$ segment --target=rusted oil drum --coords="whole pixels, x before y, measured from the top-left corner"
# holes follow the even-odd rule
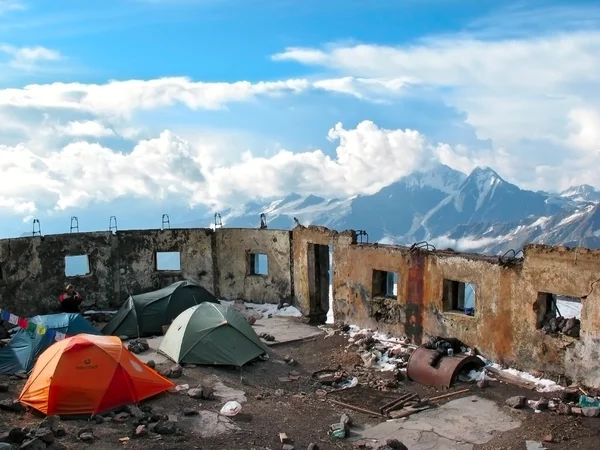
[[[480,370],[485,366],[484,362],[477,356],[458,355],[449,356],[445,356],[438,362],[437,366],[432,367],[428,364],[435,351],[433,351],[421,346],[416,349],[411,356],[408,362],[407,373],[408,378],[418,383],[425,385],[432,386],[438,389],[447,389],[451,387],[459,373],[464,370]]]

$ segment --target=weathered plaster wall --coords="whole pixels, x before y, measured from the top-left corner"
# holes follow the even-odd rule
[[[128,293],[138,293],[161,288],[177,281],[185,279],[194,281],[210,291],[214,292],[214,265],[212,247],[213,230],[208,229],[167,229],[163,230],[151,230],[119,231],[116,236],[117,241],[115,247],[118,276],[114,277],[118,280],[119,286],[115,289],[126,297]],[[180,252],[180,271],[160,271],[156,269],[156,252]]]
[[[114,271],[110,268],[116,264],[112,250],[112,236],[109,232],[86,233],[85,240],[76,234],[68,234],[0,240],[0,264],[4,273],[4,286],[0,285],[0,305],[12,312],[22,315],[30,315],[47,313],[58,309],[58,297],[67,282],[75,283],[86,297],[88,302],[106,305],[109,298],[114,297]],[[65,278],[65,256],[88,254],[89,255],[90,274],[75,278]]]
[[[530,311],[538,291],[548,292],[575,297],[582,297],[581,336],[579,340],[567,337],[555,338],[542,335],[525,347],[521,356],[526,358],[531,352],[534,359],[543,359],[548,365],[552,365],[571,378],[591,386],[600,386],[600,306],[600,250],[591,250],[583,248],[570,249],[563,247],[553,247],[538,245],[533,245],[525,247],[524,277],[526,282],[522,286],[522,305]],[[530,312],[529,323],[535,318],[535,313]]]
[[[334,248],[334,315],[337,320],[408,336],[419,344],[426,336],[435,335],[457,337],[467,344],[476,347],[490,359],[528,370],[565,375],[590,385],[600,386],[600,323],[595,319],[600,313],[600,291],[593,290],[583,302],[581,336],[579,340],[566,336],[552,337],[536,329],[536,313],[534,307],[538,292],[544,292],[579,297],[589,294],[591,283],[600,278],[600,251],[532,246],[526,247],[524,263],[507,266],[500,265],[497,258],[442,252],[412,252],[404,247],[369,245],[351,245]],[[472,316],[443,310],[443,282],[444,278],[476,284],[476,315]],[[399,273],[397,299],[373,296],[373,269]],[[595,287],[600,290],[600,280]]]
[[[194,280],[221,298],[273,303],[292,302],[310,319],[322,320],[327,313],[327,305],[315,301],[310,275],[315,261],[308,256],[309,244],[333,245],[333,282],[334,314],[336,320],[408,336],[417,344],[430,335],[453,336],[478,349],[488,358],[527,370],[561,374],[589,385],[600,386],[600,289],[600,250],[576,249],[530,245],[525,248],[523,261],[510,265],[501,264],[498,258],[455,253],[451,251],[413,251],[405,247],[359,244],[353,231],[338,232],[319,226],[297,227],[292,231],[260,229],[180,229],[79,233],[0,240],[0,306],[24,317],[58,310],[58,297],[66,282],[73,283],[87,298],[87,304],[102,308],[119,305],[127,294],[153,290],[183,278]],[[581,339],[564,336],[552,337],[536,329],[536,302],[539,291],[582,298]],[[476,287],[476,313],[473,317],[443,309],[443,279],[474,283]],[[373,296],[373,270],[399,273],[397,298]],[[90,272],[86,275],[72,278],[65,277],[65,256],[89,255]],[[179,251],[181,256],[181,271],[157,271],[156,252]],[[269,271],[266,276],[251,275],[248,255],[254,253],[267,254]]]
[[[294,258],[293,271],[295,306],[305,315],[322,321],[326,316],[328,311],[310,304],[309,285],[308,250],[308,244],[329,245],[334,245],[334,256],[336,247],[346,247],[356,242],[356,236],[355,232],[350,230],[341,232],[318,226],[297,226],[292,232],[293,260]],[[335,292],[336,286],[335,282],[337,267],[336,256],[333,257],[334,262],[333,266],[334,276],[333,289],[335,298]]]
[[[0,305],[10,311],[23,316],[53,312],[59,309],[58,297],[67,283],[72,283],[86,297],[85,306],[104,307],[120,305],[129,293],[138,293],[153,290],[184,278],[194,280],[212,292],[214,291],[212,240],[213,231],[209,229],[169,229],[161,230],[120,231],[115,234],[108,232],[78,233],[0,240],[0,269],[3,275],[0,284]],[[74,277],[65,277],[65,256],[88,255],[90,274]],[[181,258],[181,271],[156,271],[156,251],[179,251]]]
[[[216,276],[216,290],[219,298],[228,299],[242,299],[257,303],[275,303],[292,302],[291,256],[291,232],[287,230],[218,228],[215,233],[215,255],[218,272]],[[250,271],[249,254],[266,254],[268,259],[268,275],[252,275]]]

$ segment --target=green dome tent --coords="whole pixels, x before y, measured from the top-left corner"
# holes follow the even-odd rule
[[[188,309],[179,315],[170,326],[158,350],[177,363],[183,363],[209,365],[229,365],[239,367],[267,352],[266,348],[251,326],[243,316],[233,308],[213,303],[204,303]]]
[[[126,336],[130,338],[136,338],[142,336],[162,334],[162,326],[170,324],[179,314],[192,306],[205,302],[219,303],[217,299],[208,291],[194,282],[185,280],[174,283],[160,290],[132,296],[127,299],[113,319],[102,328],[102,333],[106,335]]]

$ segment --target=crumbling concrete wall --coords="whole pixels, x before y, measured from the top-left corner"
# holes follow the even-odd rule
[[[58,298],[67,283],[73,283],[86,298],[86,303],[106,306],[109,299],[114,297],[114,270],[115,259],[113,253],[112,234],[108,232],[98,232],[96,233],[85,233],[85,238],[77,234],[64,234],[39,237],[28,237],[0,240],[0,266],[3,273],[3,281],[0,285],[0,305],[13,313],[24,316],[48,313],[58,310],[59,306]],[[69,278],[65,276],[65,256],[89,255],[90,274],[82,276]]]
[[[118,284],[114,289],[121,294],[120,302],[125,299],[127,295],[159,289],[178,281],[186,279],[196,282],[211,292],[214,292],[214,264],[212,248],[213,231],[209,229],[167,229],[163,230],[149,230],[119,231],[116,235],[117,242],[114,248],[117,255],[115,269],[119,274],[114,276]],[[158,270],[157,265],[157,252],[180,252],[180,270]]]
[[[519,296],[521,300],[520,304],[528,317],[528,324],[532,323],[536,315],[533,307],[538,291],[581,298],[582,305],[580,338],[576,339],[566,336],[553,337],[534,330],[538,338],[529,344],[526,352],[520,356],[525,359],[530,352],[535,360],[541,360],[576,381],[595,387],[600,386],[600,323],[597,319],[600,315],[600,250],[591,250],[584,248],[569,249],[561,246],[555,247],[540,245],[529,245],[524,250],[525,257],[523,270],[524,280]]]
[[[418,344],[431,335],[455,337],[478,349],[490,359],[526,370],[565,375],[588,385],[600,386],[600,323],[594,320],[600,312],[600,293],[589,286],[600,277],[600,252],[583,249],[570,250],[562,247],[526,246],[524,261],[511,264],[501,264],[498,258],[456,253],[449,251],[415,252],[405,247],[373,245],[349,245],[335,248],[334,305],[335,319],[400,335],[406,335]],[[552,336],[544,333],[537,328],[536,303],[539,291],[575,297],[587,296],[583,302],[580,340],[564,335]],[[444,303],[444,279],[475,284],[475,315],[471,316],[451,309]],[[375,294],[373,270],[398,273],[397,298]]]
[[[216,283],[216,292],[220,299],[242,299],[257,303],[292,303],[291,256],[291,232],[286,230],[218,228],[215,233],[215,264],[217,268]],[[263,275],[252,273],[251,255],[266,254],[268,262],[268,273]]]
[[[308,252],[309,244],[315,244],[328,246],[333,245],[334,250],[339,247],[346,247],[356,242],[356,236],[355,232],[351,230],[340,232],[319,226],[297,226],[292,232],[293,257],[294,261],[293,268],[293,272],[295,305],[304,315],[318,321],[324,321],[328,311],[328,303],[324,305],[311,304],[311,284],[309,272],[312,268],[309,265],[309,257]],[[338,268],[336,263],[337,259],[334,255],[333,273],[333,294],[335,299],[335,292],[336,286],[335,281]]]
[[[0,240],[0,306],[16,314],[26,316],[59,311],[58,297],[67,283],[74,284],[86,299],[83,305],[102,308],[119,306],[128,294],[145,292],[157,289],[182,279],[189,279],[197,282],[210,291],[214,291],[212,239],[213,232],[209,229],[169,229],[165,230],[145,230],[110,232],[76,233]],[[81,276],[67,277],[65,273],[65,256],[88,255],[89,273]],[[180,252],[180,271],[158,271],[156,265],[156,252]]]

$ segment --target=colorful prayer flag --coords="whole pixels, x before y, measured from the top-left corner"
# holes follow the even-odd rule
[[[45,334],[47,330],[45,326],[41,325],[39,325],[36,330],[37,334],[41,335]]]
[[[18,323],[19,317],[13,314],[10,314],[8,319],[9,323],[14,324],[12,325],[17,325]]]

